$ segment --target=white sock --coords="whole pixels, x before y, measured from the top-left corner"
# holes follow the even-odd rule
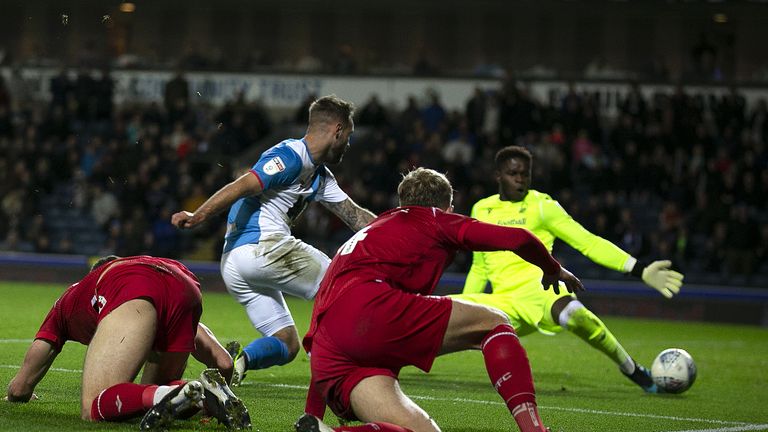
[[[173,385],[171,386],[158,386],[155,392],[153,399],[153,405],[156,404],[171,391],[178,387],[178,385]]]
[[[632,358],[627,355],[626,359],[623,363],[619,365],[621,371],[627,375],[630,375],[634,373],[635,369],[635,363]]]

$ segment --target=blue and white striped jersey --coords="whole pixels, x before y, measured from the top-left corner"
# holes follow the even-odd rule
[[[250,172],[258,178],[262,185],[263,191],[257,195],[238,199],[230,208],[224,246],[224,254],[241,245],[256,243],[264,236],[276,234],[290,235],[290,225],[301,213],[310,201],[331,202],[341,202],[348,198],[347,194],[339,187],[332,173],[324,164],[315,165],[303,140],[287,139],[265,151]]]

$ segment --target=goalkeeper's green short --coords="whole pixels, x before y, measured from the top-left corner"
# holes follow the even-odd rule
[[[554,302],[561,297],[572,296],[561,282],[560,287],[560,294],[555,294],[553,289],[544,290],[540,280],[532,280],[513,288],[506,288],[500,293],[485,294],[479,293],[450,295],[450,297],[478,304],[494,307],[506,313],[517,333],[521,336],[537,331],[546,334],[552,334],[560,332],[564,329],[552,318],[550,310]]]

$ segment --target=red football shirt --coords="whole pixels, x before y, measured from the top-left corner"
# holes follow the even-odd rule
[[[487,224],[462,215],[444,212],[436,208],[412,206],[389,210],[358,232],[340,248],[328,268],[316,297],[310,329],[304,344],[309,351],[312,335],[318,319],[339,297],[346,294],[350,287],[369,281],[381,281],[397,289],[427,296],[433,292],[445,267],[451,262],[458,250],[512,250],[525,259],[542,268],[546,274],[557,273],[560,267],[541,242],[527,230]]]
[[[67,340],[73,340],[85,345],[89,344],[96,330],[102,309],[106,300],[101,294],[109,296],[108,292],[97,292],[96,285],[102,273],[114,263],[125,261],[131,261],[116,268],[115,272],[128,270],[130,266],[140,265],[148,266],[179,278],[190,278],[196,282],[196,277],[184,265],[177,261],[169,259],[146,256],[136,256],[119,259],[104,265],[90,272],[80,281],[72,285],[58,298],[46,317],[35,337],[51,341],[59,351]],[[112,284],[105,291],[123,288]],[[110,276],[105,276],[105,280]]]

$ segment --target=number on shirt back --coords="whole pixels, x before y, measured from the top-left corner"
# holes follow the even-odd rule
[[[366,226],[356,233],[346,242],[342,246],[339,251],[339,255],[347,255],[353,252],[354,248],[356,247],[357,243],[365,239],[367,235],[367,232],[370,226]]]

